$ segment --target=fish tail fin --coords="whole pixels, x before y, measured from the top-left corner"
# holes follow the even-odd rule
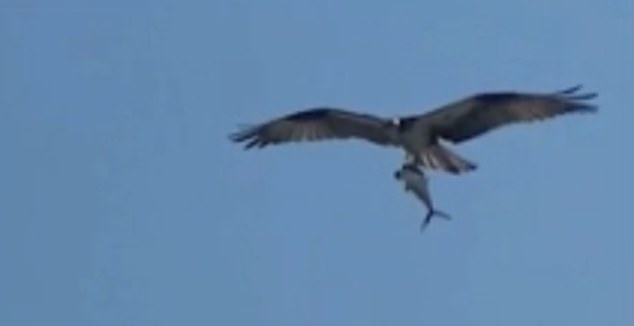
[[[431,212],[428,212],[423,221],[421,225],[420,230],[422,232],[426,229],[430,222],[434,214],[433,211],[429,211]]]
[[[447,220],[451,220],[451,216],[439,210],[431,209],[426,215],[424,220],[421,225],[421,232],[424,231],[429,224],[432,218],[435,216],[446,219]]]
[[[439,210],[432,210],[432,216],[437,216],[439,217],[447,220],[451,220],[451,216],[444,212]]]

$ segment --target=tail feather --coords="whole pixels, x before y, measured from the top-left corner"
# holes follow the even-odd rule
[[[459,174],[471,171],[477,168],[476,164],[465,159],[439,144],[437,144],[428,148],[419,155],[419,161],[421,165],[430,169],[441,170],[453,174]]]

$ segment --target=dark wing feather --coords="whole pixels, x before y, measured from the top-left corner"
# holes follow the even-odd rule
[[[247,142],[245,148],[257,147],[261,148],[270,145],[293,142],[356,138],[364,139],[373,143],[381,145],[395,145],[386,128],[390,126],[390,121],[373,116],[334,108],[313,108],[298,112],[257,125],[243,129],[230,135],[230,139],[235,142]]]
[[[486,93],[478,94],[448,105],[424,115],[420,117],[433,128],[435,134],[454,143],[458,143],[472,139],[497,128],[514,123],[539,121],[574,112],[596,112],[597,108],[581,101],[594,98],[598,95],[594,93],[584,94],[572,94],[580,88],[579,85],[568,89],[548,94],[537,94],[508,92]]]

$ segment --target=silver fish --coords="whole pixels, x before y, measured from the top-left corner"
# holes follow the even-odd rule
[[[448,220],[452,219],[449,215],[439,210],[435,209],[431,197],[428,186],[428,179],[422,170],[417,165],[409,163],[409,164],[406,163],[398,170],[394,172],[394,177],[398,180],[404,182],[406,192],[412,192],[418,199],[424,203],[428,211],[421,225],[421,233],[428,225],[434,215]]]

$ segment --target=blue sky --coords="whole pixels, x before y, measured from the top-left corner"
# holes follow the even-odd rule
[[[0,3],[0,214],[0,325],[632,325],[634,321],[634,224],[632,220],[632,104],[634,100],[634,3],[560,0],[506,1],[211,1],[4,1]],[[423,235],[418,228],[425,210],[391,178],[403,157],[402,152],[353,141],[289,146],[246,152],[226,139],[241,124],[259,122],[306,107],[332,105],[388,116],[423,112],[471,93],[488,90],[553,91],[579,83],[598,93],[599,115],[564,117],[544,123],[507,128],[454,148],[462,155],[478,163],[477,172],[459,177],[436,173],[430,176],[435,205],[454,216],[452,221],[435,220]]]

